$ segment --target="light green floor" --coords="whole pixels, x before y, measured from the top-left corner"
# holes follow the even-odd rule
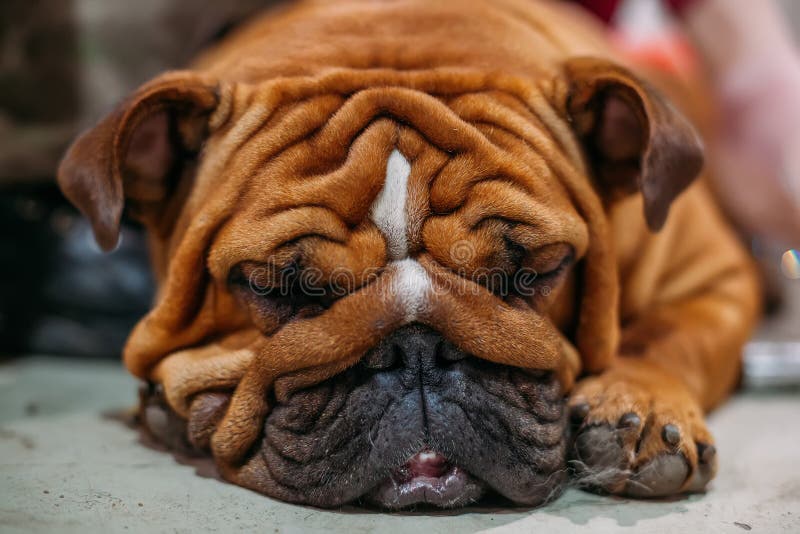
[[[181,460],[140,443],[139,433],[125,425],[121,414],[134,404],[136,384],[118,365],[84,362],[67,359],[32,358],[0,365],[0,532],[180,532],[217,531],[306,532],[412,532],[416,534],[494,530],[501,532],[655,532],[673,534],[688,532],[800,532],[800,394],[740,395],[711,417],[721,456],[720,473],[710,493],[669,502],[644,502],[600,497],[572,490],[550,506],[537,510],[517,511],[490,510],[435,514],[383,514],[351,508],[339,511],[325,511],[284,504],[217,480],[209,463]]]

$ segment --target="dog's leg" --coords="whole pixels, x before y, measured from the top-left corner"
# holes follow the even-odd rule
[[[739,352],[749,335],[757,315],[759,293],[747,258],[714,210],[702,187],[691,189],[675,207],[673,217],[661,235],[650,235],[630,229],[617,232],[622,278],[622,341],[618,361],[603,373],[578,382],[570,398],[571,416],[576,427],[573,460],[580,484],[596,490],[639,497],[660,496],[704,489],[716,472],[716,452],[713,439],[704,422],[704,412],[721,402],[738,380]]]

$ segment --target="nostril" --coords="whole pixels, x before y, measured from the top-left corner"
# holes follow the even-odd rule
[[[436,343],[434,350],[434,360],[437,366],[446,366],[451,362],[445,357],[444,350],[444,342],[443,340]]]
[[[412,324],[399,328],[383,339],[362,358],[361,365],[369,369],[383,371],[408,369],[416,372],[422,369],[432,369],[436,367],[447,367],[469,356],[439,333],[423,325]]]
[[[398,344],[394,344],[391,351],[392,357],[386,369],[395,369],[399,368],[403,366],[404,358],[405,353],[402,347]]]

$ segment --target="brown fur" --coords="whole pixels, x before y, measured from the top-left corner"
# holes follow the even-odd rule
[[[739,367],[737,355],[756,321],[758,294],[749,262],[701,183],[677,197],[700,170],[700,146],[690,126],[657,92],[618,64],[596,27],[568,8],[525,0],[454,2],[420,1],[370,2],[355,0],[337,3],[304,1],[280,9],[249,25],[200,59],[192,71],[168,73],[139,89],[119,110],[77,141],[62,164],[58,178],[67,196],[91,218],[99,242],[106,248],[114,246],[123,205],[149,227],[159,288],[154,308],[132,333],[125,351],[125,364],[137,377],[162,383],[170,406],[184,418],[201,391],[236,391],[209,445],[226,478],[254,487],[257,467],[247,456],[270,409],[265,392],[273,389],[277,400],[346,369],[402,322],[394,303],[381,292],[393,283],[391,272],[339,300],[324,313],[288,322],[241,301],[230,288],[231,271],[242,264],[301,258],[330,277],[340,268],[356,274],[356,286],[389,265],[383,237],[367,217],[391,149],[397,145],[411,162],[412,222],[410,249],[438,285],[450,284],[420,317],[465,351],[483,359],[520,367],[557,370],[567,390],[584,372],[592,375],[575,383],[570,402],[591,405],[587,421],[614,424],[624,414],[635,410],[646,421],[677,424],[691,469],[699,463],[694,442],[711,443],[701,413],[719,403],[734,385]],[[504,302],[466,279],[479,269],[498,266],[504,235],[535,251],[560,243],[571,246],[580,264],[544,298]],[[666,449],[659,437],[644,442],[634,463],[642,465]],[[455,242],[469,242],[476,253],[464,264],[453,259]]]

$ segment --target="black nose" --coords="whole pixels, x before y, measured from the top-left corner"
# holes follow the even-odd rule
[[[410,377],[419,377],[425,382],[436,377],[437,371],[451,364],[468,356],[436,331],[423,325],[417,324],[409,324],[394,331],[366,354],[363,360],[364,365],[372,369],[392,369],[401,370]]]

